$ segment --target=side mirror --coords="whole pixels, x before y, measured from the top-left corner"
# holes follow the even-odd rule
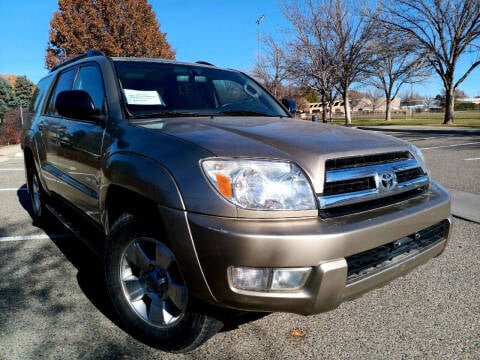
[[[56,99],[55,104],[56,109],[60,115],[70,118],[87,119],[94,119],[98,118],[94,103],[90,95],[86,92],[82,90],[69,90],[67,91],[63,91],[58,94]]]
[[[289,99],[285,98],[281,100],[282,103],[289,112],[291,114],[294,116],[295,116],[297,110],[295,102],[291,99]]]

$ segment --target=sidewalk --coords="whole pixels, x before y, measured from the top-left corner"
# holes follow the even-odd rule
[[[389,126],[358,126],[357,128],[362,130],[366,130],[388,132],[403,132],[407,131],[412,132],[425,132],[441,134],[444,133],[452,133],[468,135],[480,135],[480,128],[470,127],[438,126],[431,126],[409,125],[393,125]]]
[[[0,146],[0,157],[5,156],[20,156],[16,154],[21,154],[22,152],[20,145],[21,144],[18,144],[16,145]]]
[[[450,193],[452,200],[452,209],[451,211],[453,215],[460,218],[478,223],[480,223],[480,195],[472,193],[465,192],[453,189],[447,189]]]

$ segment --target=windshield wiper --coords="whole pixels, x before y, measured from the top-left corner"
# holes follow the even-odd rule
[[[169,111],[165,111],[163,112],[150,113],[140,114],[135,114],[131,116],[131,118],[136,119],[153,118],[160,117],[164,118],[171,117],[210,117],[215,115],[216,114],[205,113],[183,112],[173,111],[167,112]]]
[[[226,110],[228,111],[223,111],[216,114],[217,115],[239,116],[258,116],[273,117],[277,117],[276,115],[268,114],[260,112],[247,110]]]

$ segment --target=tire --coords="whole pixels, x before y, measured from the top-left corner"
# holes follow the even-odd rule
[[[106,285],[113,305],[124,327],[132,336],[149,345],[162,350],[172,352],[189,352],[201,345],[220,330],[223,325],[221,321],[202,312],[198,304],[189,294],[187,286],[179,269],[173,252],[156,236],[146,230],[147,226],[143,226],[130,214],[123,214],[113,225],[106,242],[105,255],[105,273]]]
[[[46,225],[48,222],[48,210],[46,209],[46,205],[47,195],[44,190],[42,186],[37,172],[34,165],[30,164],[27,170],[27,186],[31,202],[32,208],[31,217],[32,215],[33,224],[40,227]]]

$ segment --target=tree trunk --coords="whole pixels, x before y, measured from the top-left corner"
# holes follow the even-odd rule
[[[322,89],[321,96],[322,94],[322,100],[321,98],[322,104],[322,123],[326,123],[326,119],[327,113],[325,97],[325,93]]]
[[[391,121],[391,104],[392,100],[391,99],[387,97],[386,100],[386,116],[385,120],[387,121]]]
[[[345,118],[345,125],[350,126],[351,124],[351,117],[350,106],[349,102],[348,91],[345,91],[342,97],[344,102]]]
[[[446,106],[444,120],[443,124],[453,124],[454,122],[454,90],[453,85],[452,87],[446,88],[445,91],[445,96],[446,94],[445,101],[445,108]]]

